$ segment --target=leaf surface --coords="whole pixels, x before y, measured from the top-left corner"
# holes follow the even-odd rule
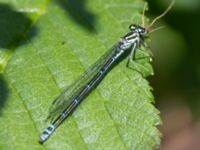
[[[39,136],[40,132],[49,124],[44,121],[48,115],[48,110],[55,97],[61,93],[67,85],[71,83],[87,68],[93,63],[125,34],[130,23],[141,23],[141,12],[143,8],[144,2],[140,0],[90,0],[86,1],[82,0],[70,0],[66,1],[62,0],[53,1],[37,0],[21,0],[17,1],[11,0],[0,0],[0,14],[1,18],[0,23],[1,27],[0,32],[0,69],[1,73],[0,78],[0,149],[7,150],[29,149],[38,150],[61,149],[82,149],[112,149],[127,150],[132,149],[145,150],[152,149],[159,145],[160,139],[160,135],[156,125],[160,124],[159,112],[151,103],[154,99],[148,82],[144,77],[153,73],[149,60],[148,53],[142,50],[138,50],[136,54],[136,59],[133,64],[134,70],[126,68],[126,58],[110,71],[100,84],[81,104],[76,110],[56,131],[47,142],[42,145],[38,144]]]

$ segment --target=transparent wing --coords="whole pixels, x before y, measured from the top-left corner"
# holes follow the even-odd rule
[[[80,77],[76,80],[63,91],[53,102],[50,108],[49,113],[48,119],[53,119],[62,113],[64,109],[66,109],[73,100],[82,89],[87,83],[88,81],[92,79],[92,78],[100,69],[105,63],[115,52],[115,50],[118,45],[115,45],[105,53],[91,66],[82,74],[81,73]]]

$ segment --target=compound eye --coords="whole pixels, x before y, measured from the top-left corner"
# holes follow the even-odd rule
[[[134,26],[133,24],[129,26],[130,31],[131,30],[135,30],[135,24]]]
[[[141,33],[145,33],[145,28],[140,28],[139,32]]]

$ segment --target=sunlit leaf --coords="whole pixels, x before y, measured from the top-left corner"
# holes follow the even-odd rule
[[[1,74],[0,79],[0,149],[5,150],[24,150],[31,149],[36,150],[45,149],[72,150],[97,149],[126,150],[131,149],[146,150],[153,149],[160,144],[160,134],[156,127],[160,122],[157,109],[150,103],[154,100],[149,84],[144,77],[154,73],[149,62],[150,58],[145,50],[138,50],[136,54],[136,59],[133,64],[134,70],[126,68],[127,59],[124,60],[111,70],[100,84],[81,104],[76,110],[56,131],[47,142],[42,145],[38,143],[40,133],[49,123],[44,121],[48,115],[48,110],[53,100],[65,87],[71,83],[87,68],[93,63],[108,49],[114,45],[128,30],[129,23],[141,23],[141,12],[143,8],[144,2],[140,0],[71,0],[44,1],[38,0],[21,0],[17,1],[11,0],[0,0],[0,70]]]

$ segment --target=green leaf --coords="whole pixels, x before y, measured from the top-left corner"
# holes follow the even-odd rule
[[[44,0],[20,0],[16,1],[10,0],[0,0],[0,72],[2,72],[0,76],[0,149],[5,150],[30,150],[69,149],[77,150],[92,149],[114,149],[127,150],[131,149],[144,150],[154,149],[160,143],[160,135],[156,126],[160,123],[159,112],[151,103],[154,99],[151,92],[152,88],[144,77],[153,74],[147,50],[138,50],[136,54],[136,59],[133,64],[134,70],[126,68],[127,59],[124,60],[111,70],[100,84],[81,104],[76,110],[55,132],[45,144],[41,145],[38,142],[40,133],[48,124],[45,120],[48,115],[48,110],[53,100],[65,87],[71,83],[87,68],[93,63],[107,50],[114,45],[128,30],[129,23],[141,24],[141,12],[145,3],[141,0],[65,0],[50,1]]]

